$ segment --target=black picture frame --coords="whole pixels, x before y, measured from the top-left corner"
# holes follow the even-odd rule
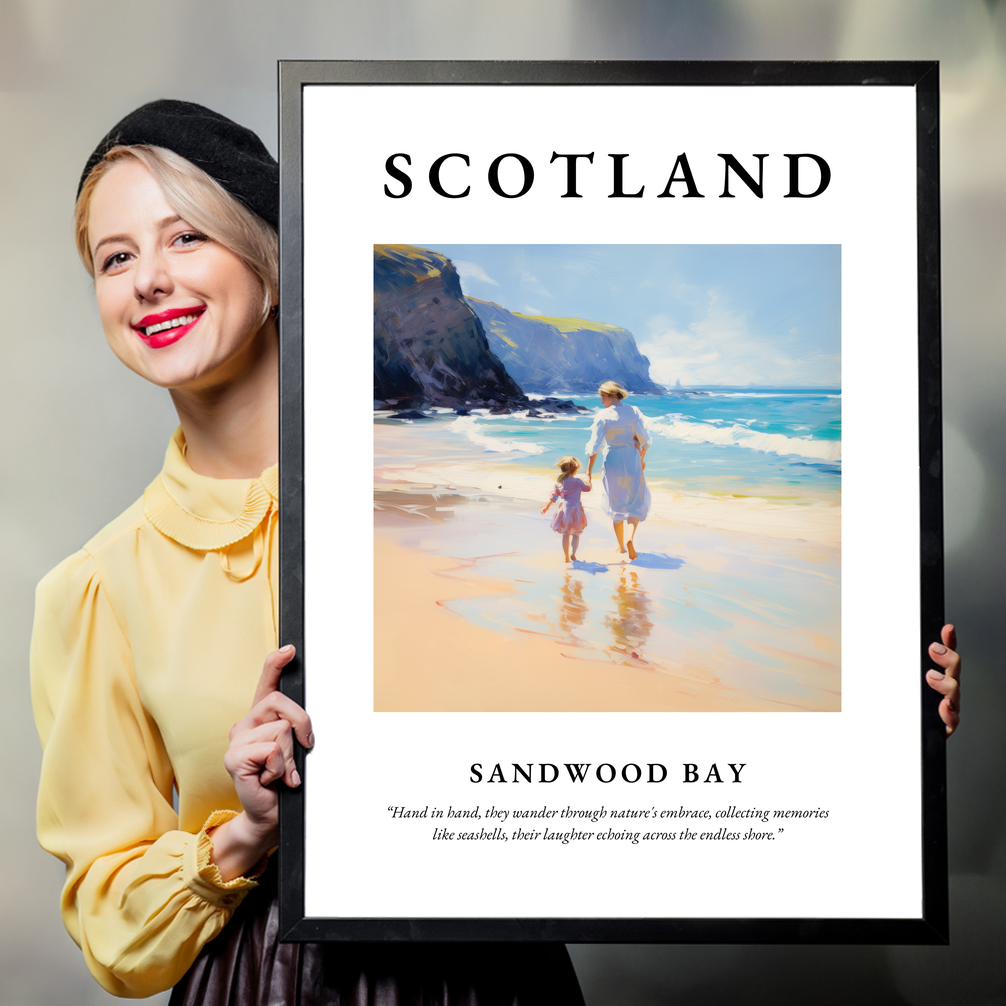
[[[282,61],[279,66],[281,197],[280,219],[281,447],[281,568],[280,639],[297,645],[298,655],[283,676],[283,691],[311,711],[309,673],[311,654],[305,647],[304,565],[311,561],[304,544],[304,431],[302,137],[302,99],[306,86],[383,85],[474,85],[503,88],[514,85],[641,85],[672,88],[685,86],[914,88],[916,123],[919,459],[921,611],[918,659],[922,720],[919,730],[922,795],[918,837],[922,852],[922,904],[918,918],[450,918],[311,917],[305,914],[305,809],[312,797],[311,759],[298,749],[297,759],[304,785],[296,791],[282,790],[279,865],[281,931],[286,941],[527,941],[677,943],[939,944],[948,942],[948,905],[944,729],[936,713],[939,697],[924,684],[928,643],[939,638],[944,606],[943,577],[940,334],[939,107],[939,74],[936,62],[520,62]]]

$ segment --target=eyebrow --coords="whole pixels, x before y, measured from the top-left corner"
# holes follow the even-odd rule
[[[103,238],[96,244],[92,250],[92,257],[96,257],[99,249],[105,244],[119,242],[131,243],[133,239],[128,234],[113,234]],[[158,221],[155,225],[156,229],[160,230],[182,221],[183,218],[179,215],[175,214]]]

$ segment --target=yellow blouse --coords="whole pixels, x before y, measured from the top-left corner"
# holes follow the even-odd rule
[[[210,860],[208,829],[235,815],[241,807],[223,762],[230,727],[248,712],[265,655],[276,646],[278,586],[278,468],[272,467],[255,480],[218,480],[194,474],[184,459],[184,440],[179,429],[170,442],[163,470],[137,502],[39,583],[31,655],[32,695],[36,722],[44,750],[37,814],[39,843],[67,865],[61,902],[65,926],[83,951],[89,969],[103,988],[119,996],[144,997],[171,987],[185,974],[203,945],[219,933],[255,881],[242,877],[226,883]]]

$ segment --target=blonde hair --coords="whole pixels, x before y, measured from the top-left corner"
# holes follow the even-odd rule
[[[617,382],[609,380],[603,383],[598,389],[599,394],[603,394],[609,396],[614,397],[621,401],[627,397],[628,391]]]
[[[558,461],[556,465],[560,470],[560,474],[557,481],[561,483],[576,473],[581,466],[579,461],[576,457],[570,456],[565,456]]]
[[[155,146],[113,146],[94,167],[83,184],[75,206],[74,229],[78,256],[93,279],[95,272],[88,236],[90,203],[97,184],[117,161],[135,159],[146,167],[160,187],[170,207],[189,224],[238,256],[259,279],[263,288],[263,308],[262,319],[264,323],[278,297],[278,234],[274,228],[244,205],[199,167],[169,149]]]

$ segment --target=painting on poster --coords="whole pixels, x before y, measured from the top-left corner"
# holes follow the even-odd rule
[[[927,941],[942,938],[938,784],[942,753],[922,742],[936,727],[921,691],[921,638],[940,620],[938,469],[918,461],[938,449],[938,399],[917,392],[938,377],[938,302],[933,67],[916,65],[292,64],[283,69],[284,635],[299,640],[304,658],[287,687],[306,696],[320,742],[305,764],[305,793],[284,798],[284,920],[299,938],[494,938]],[[617,450],[637,459],[650,499],[644,521],[621,521],[625,553],[617,552]],[[589,481],[588,439],[599,415],[635,405],[641,414],[635,440],[601,443]],[[562,540],[579,513],[556,487],[557,461],[579,460],[580,541]],[[326,870],[331,857],[373,864],[383,881]],[[601,374],[632,391],[623,407],[597,400]],[[665,872],[669,849],[686,870]]]
[[[840,708],[840,531],[841,527],[840,250],[837,246],[497,245],[379,245],[374,248],[375,404],[375,710],[546,710],[836,710]],[[611,379],[630,394],[605,414],[596,390]],[[641,414],[646,440],[632,434],[618,447],[619,413],[630,416]],[[646,457],[619,481],[612,465],[632,445]],[[594,423],[605,428],[596,447],[596,479],[587,475]]]

